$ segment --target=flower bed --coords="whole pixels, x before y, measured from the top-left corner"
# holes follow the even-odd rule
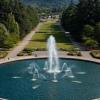
[[[6,52],[8,51],[0,51],[0,59],[6,57],[8,53]]]
[[[28,56],[33,55],[31,54],[35,51],[32,49],[25,48],[24,50],[20,52],[17,56]]]
[[[82,56],[81,52],[79,51],[70,51],[66,54],[68,55],[73,56]]]
[[[100,59],[100,50],[93,50],[93,52],[92,50],[90,54],[95,58]]]

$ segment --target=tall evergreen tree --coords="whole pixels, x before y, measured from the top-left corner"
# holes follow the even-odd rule
[[[72,8],[73,10],[74,8],[74,6],[69,7],[71,6],[69,6],[66,11],[64,11],[62,18],[62,24],[65,29],[70,31],[73,36],[76,37],[77,37],[78,41],[80,39],[82,40],[85,36],[87,42],[87,37],[90,44],[91,41],[93,44],[93,41],[96,41],[100,43],[100,30],[99,32],[100,26],[100,0],[79,0],[79,4],[77,6],[75,11],[74,9],[73,12],[72,13]],[[71,16],[74,14],[74,17]]]
[[[36,13],[34,8],[30,7],[32,8],[25,6],[27,5],[23,5],[20,1],[21,0],[0,0],[0,23],[4,24],[2,25],[3,27],[0,27],[0,34],[2,34],[2,36],[0,38],[3,44],[3,48],[4,46],[4,45],[9,48],[10,47],[11,47],[16,44],[20,37],[21,38],[22,38],[32,30],[37,25],[39,21],[37,13]],[[5,26],[5,27],[9,33],[10,34],[5,36],[4,27]]]

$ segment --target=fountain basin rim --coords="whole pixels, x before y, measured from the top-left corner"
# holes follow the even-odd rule
[[[49,57],[36,57],[30,56],[28,57],[22,57],[10,58],[8,61],[7,59],[2,61],[0,61],[0,64],[4,64],[12,62],[21,61],[26,60],[30,60],[34,59],[32,60],[37,59],[47,59]],[[58,58],[63,59],[74,60],[83,61],[90,62],[100,64],[100,60],[98,59],[92,59],[81,57],[76,57],[68,56],[70,57],[65,56],[67,57],[63,56],[65,57],[60,57]]]

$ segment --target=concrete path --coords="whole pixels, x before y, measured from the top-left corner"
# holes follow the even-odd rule
[[[25,60],[26,58],[26,60],[31,59],[43,58],[47,58],[48,56],[48,55],[47,51],[37,51],[33,53],[36,53],[31,56],[25,56],[19,57],[17,56],[13,58],[7,59],[3,59],[0,61],[0,65],[1,64],[9,62],[21,60]],[[59,58],[73,59],[79,60],[83,60],[88,61],[95,62],[100,64],[100,60],[98,59],[97,59],[91,57],[79,56],[71,56],[67,55],[67,52],[65,52],[61,51],[63,52],[58,52]]]
[[[12,58],[16,57],[19,52],[23,50],[30,41],[32,37],[35,33],[37,30],[38,32],[38,30],[40,26],[40,24],[39,24],[36,29],[32,31],[19,43],[18,44],[15,48],[10,51],[5,59]]]

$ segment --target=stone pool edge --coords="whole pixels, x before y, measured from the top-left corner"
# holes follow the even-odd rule
[[[5,59],[0,60],[0,64],[9,63],[10,62],[23,60],[27,60],[36,59],[41,59],[49,57],[47,56],[40,56],[36,57],[32,56],[24,56],[22,57],[17,57],[13,58]],[[78,60],[85,61],[92,62],[100,64],[100,59],[96,59],[92,58],[93,59],[81,57],[73,56],[59,56],[59,58],[66,59]]]

